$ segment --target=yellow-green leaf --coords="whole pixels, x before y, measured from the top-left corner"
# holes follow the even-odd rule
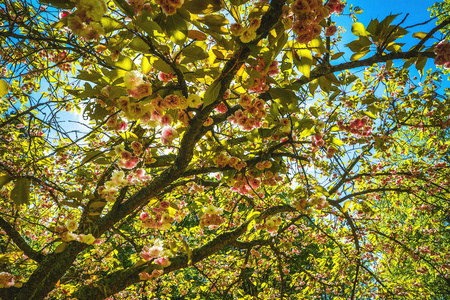
[[[225,16],[221,15],[206,15],[203,17],[198,19],[198,21],[209,26],[209,27],[214,26],[212,27],[219,26],[224,26],[228,24],[229,24],[229,22],[227,18]]]
[[[372,113],[368,111],[363,111],[363,113],[373,119],[376,119],[376,116]]]
[[[424,57],[419,57],[415,64],[415,66],[421,76],[423,76],[423,73],[427,59],[427,57],[423,56]]]
[[[340,139],[333,137],[332,140],[332,144],[339,146],[341,146],[345,144]]]
[[[143,73],[145,74],[149,74],[151,70],[152,67],[150,63],[148,58],[144,56],[142,60],[141,67]]]
[[[305,77],[309,78],[310,77],[310,73],[313,60],[312,59],[312,55],[310,50],[306,49],[302,49],[298,51],[298,54],[300,58],[300,63],[296,65],[298,69]]]
[[[218,97],[222,84],[220,83],[222,82],[217,80],[213,82],[206,91],[204,95],[204,102],[203,107],[205,107],[209,105],[214,102],[217,98]]]
[[[59,244],[54,251],[55,255],[56,254],[63,252],[66,249],[69,244],[64,242],[60,244]]]
[[[0,189],[5,185],[9,183],[12,179],[12,177],[6,174],[5,175],[1,175],[0,178]]]
[[[412,37],[420,39],[424,39],[422,38],[426,37],[427,33],[423,32],[417,32],[413,34]]]
[[[167,17],[166,24],[167,33],[169,37],[172,41],[173,42],[178,44],[181,45],[186,41],[188,32],[186,21],[180,16],[176,14]]]
[[[0,80],[0,97],[2,97],[8,93],[9,91],[9,86],[7,82],[3,80]]]
[[[360,59],[369,53],[369,50],[365,51],[358,52],[353,54],[350,59],[351,61],[355,61]]]
[[[15,185],[13,189],[10,194],[10,197],[14,202],[17,206],[24,204],[27,205],[29,204],[30,192],[30,180],[29,180],[25,178],[18,178],[20,179],[16,180]]]
[[[347,212],[349,207],[351,203],[351,201],[346,201],[343,206],[342,210],[343,212]]]
[[[353,34],[359,37],[363,36],[367,36],[368,34],[363,24],[358,22],[352,24],[352,28],[351,30]]]

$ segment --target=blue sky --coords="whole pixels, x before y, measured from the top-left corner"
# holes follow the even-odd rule
[[[402,23],[401,27],[406,27],[429,21],[429,23],[411,28],[408,28],[409,34],[397,41],[407,44],[401,48],[405,52],[420,40],[410,37],[412,33],[420,31],[424,32],[428,32],[436,26],[436,20],[431,20],[429,8],[436,2],[442,1],[418,0],[351,0],[347,0],[347,5],[342,15],[338,17],[333,15],[332,20],[339,26],[344,27],[347,32],[343,35],[343,43],[340,44],[340,50],[349,51],[341,46],[358,38],[351,33],[352,18],[349,15],[349,10],[351,3],[354,7],[360,7],[364,12],[355,15],[358,19],[358,21],[366,26],[370,23],[371,19],[377,19],[381,21],[387,16],[391,14],[399,14],[392,24],[396,25],[402,21],[407,16],[406,20]],[[428,59],[425,69],[435,68],[433,59]],[[425,46],[429,47],[439,40],[434,38],[426,42]],[[420,77],[413,65],[410,69],[412,76]],[[444,79],[442,83],[443,87],[450,87],[450,80]],[[394,61],[394,66],[399,66],[404,62],[400,61]],[[437,33],[433,36],[443,38],[442,34]],[[347,62],[351,53],[344,56]],[[363,58],[371,57],[369,54]]]

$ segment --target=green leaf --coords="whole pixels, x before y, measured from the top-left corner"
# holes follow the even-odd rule
[[[318,79],[318,80],[320,87],[323,91],[327,93],[330,92],[331,87],[331,83],[329,79],[328,79],[324,76],[323,76]]]
[[[120,29],[124,27],[125,26],[121,23],[112,18],[108,17],[102,17],[100,21],[101,26],[102,26],[105,31],[105,33],[109,33],[116,30]]]
[[[355,61],[360,59],[366,55],[371,51],[367,50],[365,51],[358,52],[353,54],[350,59],[351,61]]]
[[[97,158],[104,153],[101,151],[97,151],[97,150],[95,151],[91,151],[86,153],[82,161],[82,164],[84,164],[92,160]]]
[[[244,4],[248,2],[250,0],[230,0],[231,4],[233,4],[235,6],[239,6]]]
[[[423,32],[417,32],[413,34],[412,37],[420,39],[422,39],[426,37],[427,33]]]
[[[295,93],[289,90],[284,89],[280,88],[273,88],[269,90],[269,92],[273,99],[280,99],[285,103],[294,103],[298,101],[298,97],[295,94]]]
[[[427,57],[423,56],[421,57],[419,57],[415,64],[415,66],[418,71],[421,77],[422,76],[423,76],[424,73],[423,73],[427,59]]]
[[[222,86],[222,82],[217,80],[213,82],[206,91],[204,95],[204,100],[203,107],[205,107],[215,102],[219,94],[220,90]]]
[[[119,7],[121,11],[125,13],[128,17],[133,18],[134,14],[135,14],[134,11],[133,7],[128,4],[125,0],[113,0],[115,4]]]
[[[194,14],[207,14],[211,13],[216,12],[222,9],[224,3],[220,0],[190,0],[192,1],[187,1],[183,4],[183,8]]]
[[[166,73],[174,73],[174,71],[171,66],[159,58],[153,62],[153,67],[159,71]]]
[[[297,68],[305,77],[309,78],[313,60],[312,57],[311,51],[307,49],[302,49],[298,51],[298,54],[300,58],[300,62],[297,64]]]
[[[9,183],[13,178],[9,175],[5,174],[6,175],[1,175],[0,178],[0,189],[5,185]]]
[[[207,15],[203,17],[198,19],[198,21],[210,27],[223,26],[224,26],[230,23],[229,22],[227,18],[225,16],[221,15]]]
[[[135,24],[140,27],[150,36],[154,36],[158,34],[162,34],[165,32],[161,29],[160,25],[151,19],[151,15],[146,11],[144,11],[140,16],[136,18]]]
[[[7,82],[3,80],[0,80],[0,97],[2,97],[8,93],[9,91],[9,86]]]
[[[253,211],[247,216],[246,221],[250,221],[254,220],[260,216],[262,214],[258,211]]]
[[[29,180],[25,178],[20,178],[15,181],[15,185],[13,189],[10,194],[11,201],[12,199],[17,207],[23,204],[28,205],[29,203],[30,195],[30,180]]]
[[[187,37],[188,30],[186,21],[179,15],[177,14],[173,14],[175,15],[168,16],[166,22],[166,26],[167,34],[171,40],[173,42],[177,44],[181,45],[186,41]]]
[[[340,146],[344,145],[343,141],[340,140],[340,139],[333,137],[331,143],[335,145]]]
[[[141,63],[141,68],[143,73],[145,74],[149,74],[152,68],[152,66],[149,61],[149,59],[145,56],[144,56]]]
[[[322,186],[318,185],[314,187],[315,190],[320,193],[326,196],[330,196],[329,195],[328,191]]]
[[[143,53],[150,53],[149,51],[150,47],[149,46],[143,39],[139,37],[135,37],[129,44],[129,47],[133,50]]]
[[[363,115],[364,114],[368,116],[373,119],[376,119],[376,116],[372,113],[368,111],[363,111]]]
[[[320,53],[325,53],[329,51],[325,48],[323,41],[320,37],[317,37],[312,40],[312,41],[308,43],[308,48],[315,52]]]
[[[352,28],[351,30],[353,34],[359,37],[363,36],[367,36],[368,34],[368,33],[365,28],[363,24],[358,22],[352,24]]]
[[[181,238],[181,241],[183,245],[185,251],[188,257],[188,266],[192,265],[192,250],[185,240]]]
[[[319,84],[318,78],[314,80],[309,83],[309,91],[313,96]]]
[[[54,251],[55,254],[61,253],[62,252],[68,247],[69,243],[62,242],[64,243],[59,244]]]
[[[105,62],[112,66],[128,71],[135,69],[135,65],[133,61],[128,56],[120,55],[117,61],[113,61],[110,57],[105,57]]]
[[[360,37],[359,39],[345,45],[347,47],[353,52],[359,52],[364,50],[368,50],[372,43],[370,39],[366,37]]]
[[[72,199],[82,200],[83,198],[83,193],[79,191],[72,191],[74,192],[69,192],[66,194],[67,198]]]
[[[347,212],[351,203],[351,201],[346,201],[343,206],[342,210],[344,213]]]
[[[333,60],[339,59],[341,57],[346,53],[344,52],[340,52],[333,54],[330,59]]]
[[[200,47],[193,44],[185,48],[184,48],[182,52],[184,56],[195,59],[194,60],[194,61],[201,60],[208,58],[208,55],[204,49]]]
[[[99,79],[103,77],[102,75],[96,72],[89,73],[89,72],[81,70],[78,70],[79,74],[75,77],[78,79],[80,79],[86,81],[94,82],[98,82]]]
[[[319,116],[317,109],[313,106],[312,105],[309,109],[309,111],[314,117],[318,118]]]

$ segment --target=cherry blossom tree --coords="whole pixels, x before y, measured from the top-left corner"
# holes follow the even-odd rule
[[[447,39],[450,20],[443,12],[448,2],[435,4],[432,18],[424,23],[394,14],[364,24],[358,20],[360,10],[341,0],[280,0],[262,1],[232,0],[79,0],[5,1],[0,3],[1,74],[0,79],[0,299],[434,299],[443,299],[450,296],[450,227],[448,137],[450,102],[445,68],[450,68],[450,44]],[[352,25],[343,27],[339,22],[348,17]]]

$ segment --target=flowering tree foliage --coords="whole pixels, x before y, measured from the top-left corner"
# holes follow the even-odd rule
[[[437,25],[428,31],[421,28],[431,22],[406,25],[409,20],[394,15],[362,25],[350,4],[334,0],[276,0],[266,1],[230,0],[76,0],[45,0],[40,8],[35,2],[3,0],[0,5],[1,22],[0,129],[0,299],[8,299],[118,299],[342,299],[443,299],[450,296],[450,272],[448,128],[450,124],[450,101],[439,70],[450,67],[450,44],[445,38],[450,18],[435,10]],[[353,15],[351,28],[340,28],[336,15]],[[70,114],[80,114],[85,122],[64,122]],[[345,29],[353,34],[348,43],[341,42]],[[409,75],[417,70],[420,78]]]

